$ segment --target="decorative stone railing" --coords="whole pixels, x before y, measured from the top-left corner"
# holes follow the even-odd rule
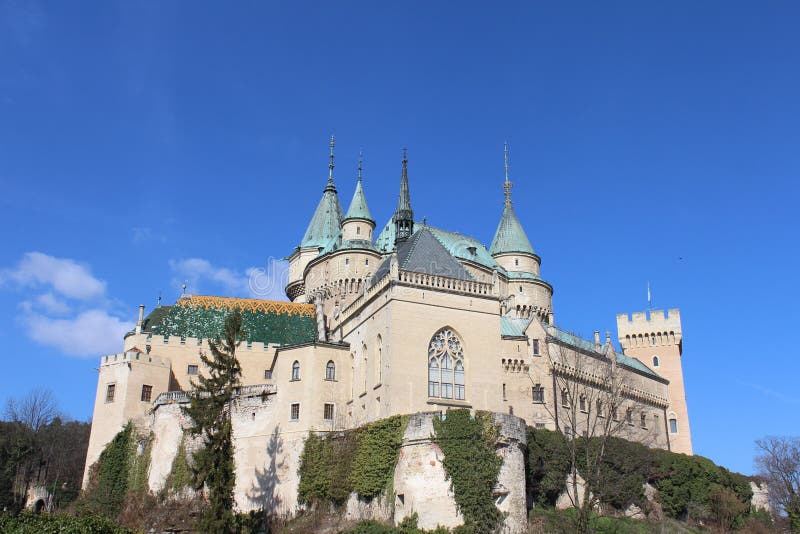
[[[559,361],[553,361],[552,363],[554,370],[560,373],[577,379],[590,384],[601,389],[608,389],[609,374],[605,373],[595,373],[585,370],[579,370],[574,367]],[[646,391],[626,383],[620,384],[620,393],[622,396],[647,402],[660,407],[665,407],[669,405],[669,400],[665,397]]]
[[[492,295],[492,283],[468,280],[464,280],[437,275],[432,275],[400,270],[398,278],[401,283],[424,287],[429,287],[454,292],[481,295]]]
[[[268,395],[277,393],[277,388],[275,384],[261,384],[257,385],[243,386],[234,389],[234,397],[248,397],[263,395]],[[170,391],[159,394],[153,403],[154,407],[165,404],[182,403],[189,403],[190,397],[197,394],[196,392]],[[202,393],[201,396],[207,397],[209,393]]]

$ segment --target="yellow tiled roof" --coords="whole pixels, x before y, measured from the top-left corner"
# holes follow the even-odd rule
[[[221,309],[239,309],[245,311],[250,311],[266,313],[272,313],[280,315],[294,315],[312,317],[315,315],[315,305],[247,298],[240,298],[192,295],[181,297],[175,304],[182,307],[195,307]]]

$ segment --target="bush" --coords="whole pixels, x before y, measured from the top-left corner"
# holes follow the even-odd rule
[[[133,532],[103,516],[95,514],[81,516],[77,517],[65,514],[45,514],[35,515],[26,511],[15,517],[8,514],[0,514],[0,532],[18,534],[56,534],[65,533],[98,534],[128,534]]]
[[[565,479],[570,469],[569,455],[563,434],[545,429],[536,429],[528,427],[527,436],[528,446],[526,459],[528,487],[535,503],[541,506],[554,506],[559,495],[564,491]]]

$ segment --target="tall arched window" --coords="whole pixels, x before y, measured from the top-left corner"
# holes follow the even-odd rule
[[[292,365],[292,373],[291,380],[299,380],[300,378],[300,365],[298,361],[294,361]]]
[[[429,385],[428,389],[430,397],[452,398],[459,400],[465,400],[464,354],[460,340],[451,329],[443,329],[433,336],[429,346],[428,355],[428,379]]]
[[[326,367],[326,380],[335,380],[335,365],[333,361],[332,360],[327,362]]]

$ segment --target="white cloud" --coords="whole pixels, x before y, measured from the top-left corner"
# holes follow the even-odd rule
[[[134,323],[122,320],[109,314],[102,310],[92,309],[83,312],[70,319],[56,319],[33,313],[25,315],[22,319],[31,338],[40,344],[53,347],[68,355],[86,357],[94,357],[98,355],[119,352],[124,334],[133,329]]]
[[[268,259],[265,267],[251,267],[242,272],[223,267],[217,267],[207,260],[200,258],[189,258],[178,260],[170,260],[169,265],[177,277],[173,281],[175,286],[180,286],[187,280],[187,293],[202,294],[208,291],[217,291],[223,296],[232,296],[258,298],[274,300],[286,300],[283,292],[288,276],[288,262],[272,258]]]
[[[60,315],[68,313],[70,309],[69,305],[64,301],[56,297],[51,292],[47,292],[38,296],[36,299],[36,303],[50,313]]]
[[[104,296],[106,285],[105,281],[95,278],[87,267],[67,258],[58,258],[39,252],[29,252],[24,255],[15,268],[0,270],[0,282],[11,281],[22,287],[37,287],[42,285],[49,286],[56,292],[66,297],[84,300]]]

